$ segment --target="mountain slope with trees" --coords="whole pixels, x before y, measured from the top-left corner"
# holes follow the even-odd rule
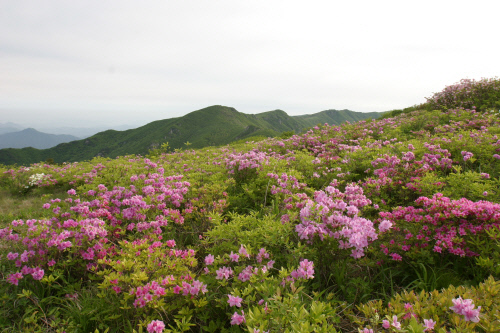
[[[382,113],[364,113],[345,110],[339,111],[331,110],[305,116],[290,116],[281,110],[276,110],[253,115],[239,112],[233,108],[217,105],[192,112],[182,117],[154,121],[141,127],[124,131],[110,130],[98,133],[85,139],[61,144],[50,149],[40,150],[31,148],[17,149],[0,149],[0,163],[7,164],[29,164],[50,159],[57,163],[87,160],[97,156],[106,157],[114,157],[131,154],[145,154],[152,149],[159,148],[162,144],[167,143],[171,149],[183,148],[187,145],[191,148],[198,148],[222,145],[235,141],[251,137],[274,137],[283,132],[293,132],[298,133],[304,129],[315,125],[327,123],[332,125],[339,124],[345,121],[353,121],[380,116]]]

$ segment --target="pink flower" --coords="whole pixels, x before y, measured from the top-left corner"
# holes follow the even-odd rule
[[[374,333],[373,329],[364,328],[362,332],[363,333]]]
[[[384,232],[388,230],[392,227],[392,223],[391,222],[387,220],[383,220],[379,225],[379,230],[380,232]]]
[[[173,288],[173,291],[175,294],[179,294],[180,292],[181,290],[182,292],[182,287],[181,287],[177,285]]]
[[[429,331],[433,330],[436,323],[437,322],[435,322],[431,319],[424,319],[424,324],[425,328],[424,331]]]
[[[71,189],[66,192],[70,195],[76,195],[76,190],[72,189]]]
[[[241,307],[242,298],[236,296],[228,295],[228,302],[230,306],[234,306]]]
[[[245,257],[249,258],[250,256],[247,251],[245,247],[242,244],[239,250],[239,254],[242,256],[246,256]]]
[[[230,268],[223,266],[225,267],[223,267],[216,271],[217,277],[216,275],[216,279],[220,280],[223,279],[228,279],[232,276],[233,272],[234,271]]]
[[[479,313],[481,308],[480,306],[476,309],[474,309],[473,299],[465,299],[465,300],[460,297],[456,299],[452,299],[454,306],[450,307],[450,309],[454,311],[456,313],[462,315],[464,315],[466,321],[479,322]]]
[[[214,256],[211,254],[210,254],[206,256],[205,259],[205,263],[206,265],[210,265],[213,264],[214,260]]]
[[[383,320],[382,326],[384,327],[382,328],[389,329],[390,327],[390,322],[387,320]]]
[[[14,285],[18,285],[18,281],[23,278],[23,276],[21,272],[16,272],[18,273],[13,273],[8,276],[7,278],[8,282]]]
[[[400,255],[396,253],[392,253],[391,255],[393,260],[397,261],[401,261],[402,259],[401,255]]]
[[[232,250],[230,256],[229,254],[230,259],[234,262],[238,262],[239,258],[239,255],[238,254],[234,254]]]
[[[14,253],[10,252],[7,254],[7,258],[10,260],[14,260],[20,255],[16,252]]]
[[[393,318],[393,320],[391,324],[393,326],[397,329],[399,329],[397,330],[401,329],[401,325],[400,322],[397,321],[397,319],[398,319],[396,315],[394,315]]]
[[[244,312],[242,309],[242,313],[240,316],[236,311],[233,315],[231,319],[231,325],[239,325],[246,321],[245,320]]]
[[[37,268],[36,267],[32,273],[31,272],[32,277],[36,280],[41,280],[43,278],[44,274],[44,270],[38,267]]]
[[[163,321],[157,320],[153,320],[147,327],[147,331],[150,333],[162,333],[165,327]]]

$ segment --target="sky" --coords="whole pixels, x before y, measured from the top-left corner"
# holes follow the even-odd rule
[[[211,105],[226,105],[245,113],[257,113],[280,109],[291,115],[309,114],[329,109],[345,109],[364,112],[394,110],[425,102],[425,98],[464,78],[475,79],[497,77],[500,73],[500,45],[498,41],[500,4],[495,1],[424,0],[418,1],[370,1],[183,0],[144,0],[138,1],[68,0],[0,0],[0,123],[13,122],[29,126],[97,126],[142,125],[155,120],[178,117]]]

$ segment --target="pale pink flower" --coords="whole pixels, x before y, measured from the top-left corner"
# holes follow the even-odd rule
[[[230,306],[234,306],[241,307],[241,303],[243,299],[237,296],[228,295],[228,299],[229,298],[227,302],[228,302]]]
[[[236,311],[233,315],[231,319],[231,325],[239,325],[246,321],[245,320],[244,312],[242,309],[242,313],[240,316]]]
[[[436,323],[437,322],[435,322],[431,319],[424,319],[424,324],[425,328],[424,331],[429,331],[433,330]]]
[[[210,265],[213,264],[214,260],[214,256],[211,254],[210,254],[206,256],[205,259],[205,263],[206,265]]]

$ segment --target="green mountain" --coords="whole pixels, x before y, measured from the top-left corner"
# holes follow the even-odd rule
[[[145,154],[151,149],[156,148],[167,142],[172,149],[185,147],[186,142],[190,142],[190,148],[199,148],[227,144],[234,141],[254,136],[275,136],[285,131],[299,132],[318,123],[339,124],[346,121],[353,122],[368,118],[378,118],[382,113],[364,113],[345,110],[327,110],[312,115],[292,116],[281,110],[277,110],[256,114],[246,114],[239,112],[233,108],[217,105],[198,110],[181,117],[155,121],[138,128],[124,131],[107,130],[85,139],[60,144],[53,148],[40,150],[32,148],[14,149],[0,149],[0,163],[7,165],[14,164],[25,165],[51,159],[58,163],[88,160],[98,156],[113,158],[119,156],[131,154]]]

